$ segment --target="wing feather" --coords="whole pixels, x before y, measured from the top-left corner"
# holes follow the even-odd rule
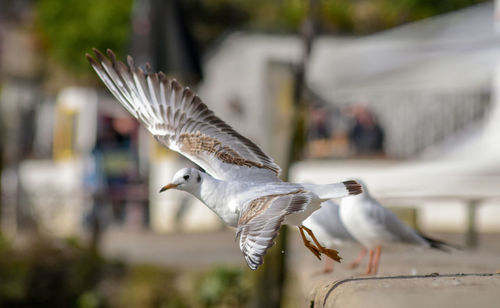
[[[231,180],[243,177],[265,179],[276,181],[281,171],[278,165],[255,144],[251,141],[238,133],[213,113],[191,89],[182,87],[175,79],[169,79],[162,73],[150,73],[148,64],[145,71],[135,66],[134,60],[129,56],[127,60],[128,65],[118,60],[112,51],[107,50],[107,57],[99,51],[94,49],[95,59],[87,54],[87,58],[98,75],[118,101],[154,135],[155,139],[167,147],[182,154],[199,165],[215,178],[226,180]]]
[[[242,252],[249,267],[254,270],[263,263],[263,259],[268,249],[272,246],[286,215],[296,212],[304,211],[312,199],[309,194],[300,190],[288,194],[272,195],[261,197],[251,201],[240,218],[237,231],[237,238],[239,238],[239,245]]]

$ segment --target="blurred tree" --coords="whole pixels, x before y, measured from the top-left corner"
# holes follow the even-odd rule
[[[305,11],[306,3],[301,0],[279,1],[253,0],[186,0],[182,2],[190,22],[193,26],[194,34],[203,47],[208,45],[218,38],[222,34],[236,28],[241,29],[262,31],[284,33],[295,33],[305,15]]]
[[[4,133],[5,129],[4,128],[3,117],[0,117],[0,175],[2,175],[3,168],[4,154]],[[3,229],[2,228],[2,214],[3,210],[2,207],[2,202],[3,198],[0,193],[0,244],[1,242],[1,233]],[[0,192],[4,191],[3,190],[2,185],[2,180],[0,180]],[[2,89],[0,85],[0,87],[0,97]]]
[[[288,146],[288,153],[286,162],[283,166],[282,175],[283,180],[289,181],[289,171],[293,164],[303,158],[306,141],[307,131],[307,103],[304,93],[307,67],[316,33],[318,14],[320,9],[318,0],[303,1],[306,6],[304,10],[306,14],[301,26],[302,48],[302,56],[299,62],[294,65],[293,70],[294,85],[292,98],[294,107],[291,127],[293,128]],[[264,260],[264,264],[254,273],[254,284],[253,297],[249,307],[274,307],[278,308],[284,306],[284,287],[287,274],[287,267],[286,258],[284,253],[287,249],[288,228],[285,224],[281,228],[275,244],[268,252]]]
[[[23,250],[19,250],[11,246],[0,238],[0,307],[74,307],[78,298],[84,291],[93,289],[99,280],[104,263],[102,259],[97,256],[88,253],[88,251],[74,243],[52,243],[43,238],[33,238]]]
[[[486,1],[484,0],[442,0],[438,1],[428,0],[360,0],[356,1],[344,0],[325,0],[321,2],[322,13],[321,20],[324,32],[365,33],[373,32],[385,29],[409,22],[414,21],[455,10]]]
[[[307,1],[299,0],[280,1],[252,0],[185,0],[183,4],[191,17],[190,22],[194,25],[195,35],[203,45],[207,45],[227,30],[233,28],[281,33],[294,33],[304,19],[307,9]],[[357,34],[373,32],[439,14],[459,9],[467,6],[486,1],[487,0],[443,0],[437,1],[427,0],[324,0],[318,3],[320,15],[319,32],[324,33],[338,33]]]
[[[78,74],[88,74],[92,73],[84,56],[84,52],[89,52],[94,47],[104,50],[111,47],[121,58],[129,38],[132,0],[109,0],[105,1],[95,0],[76,0],[69,2],[57,0],[38,0],[36,4],[37,19],[43,42],[48,51],[50,56],[70,70]]]
[[[54,0],[38,0],[36,4],[39,27],[42,37],[51,57],[69,69],[77,73],[91,74],[82,52],[88,52],[93,46],[103,50],[110,48],[117,52],[118,57],[122,57],[129,38],[131,12],[134,0],[110,0],[106,1],[92,0],[73,0],[69,6],[66,1]],[[223,34],[233,29],[240,29],[281,33],[295,33],[305,18],[307,1],[299,0],[280,1],[252,0],[185,0],[179,2],[186,15],[186,22],[192,27],[194,36],[202,52]],[[487,0],[356,0],[324,0],[319,2],[319,33],[330,33],[363,34],[377,31],[420,19],[466,7]]]
[[[168,74],[173,74],[179,79],[190,84],[196,84],[202,77],[202,72],[200,54],[197,42],[192,35],[191,24],[187,19],[186,13],[181,4],[182,0],[147,0],[151,7],[149,17],[151,25],[150,36],[150,57],[154,70],[160,70]],[[147,1],[145,0],[139,0],[143,3]]]

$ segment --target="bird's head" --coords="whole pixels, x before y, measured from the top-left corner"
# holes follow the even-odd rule
[[[160,192],[163,192],[169,189],[175,188],[176,189],[194,193],[198,189],[200,185],[203,180],[202,172],[196,169],[192,168],[183,168],[175,174],[171,183],[166,185],[161,188]]]

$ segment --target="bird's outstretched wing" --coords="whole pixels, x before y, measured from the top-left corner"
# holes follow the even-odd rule
[[[270,247],[274,244],[274,240],[286,215],[296,212],[303,211],[312,200],[309,194],[301,190],[285,194],[270,195],[257,198],[250,202],[242,213],[239,220],[237,232],[237,239],[239,236],[239,245],[249,267],[254,270],[263,263],[263,258]]]
[[[174,79],[169,79],[162,73],[154,73],[146,72],[135,66],[132,58],[128,56],[128,66],[117,59],[111,50],[107,51],[107,57],[94,48],[96,59],[87,54],[89,62],[107,87],[120,103],[149,130],[160,143],[169,148],[182,154],[197,164],[214,177],[223,180],[232,180],[243,176],[247,178],[276,179],[280,173],[280,167],[254,143],[238,133],[227,124],[216,116],[188,87],[184,88]]]

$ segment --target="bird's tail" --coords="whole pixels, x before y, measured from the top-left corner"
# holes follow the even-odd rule
[[[357,182],[353,180],[349,180],[347,181],[330,184],[301,184],[306,190],[310,191],[315,194],[324,201],[335,198],[342,198],[347,196],[360,194],[362,191],[362,186]]]
[[[450,253],[450,248],[461,250],[461,247],[439,240],[431,238],[418,232],[417,232],[419,235],[429,243],[431,248]]]

